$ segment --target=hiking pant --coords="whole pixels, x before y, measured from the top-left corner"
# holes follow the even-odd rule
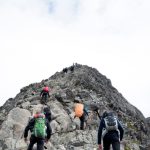
[[[48,96],[48,93],[46,92],[45,91],[42,95],[42,99],[45,100],[47,100]]]
[[[37,150],[44,150],[44,139],[38,138],[34,136],[31,136],[30,141],[30,143],[27,150],[32,150],[35,143],[37,143]]]
[[[44,92],[42,95],[41,103],[46,104],[47,103],[48,97],[49,96],[47,92]]]
[[[80,120],[80,130],[84,130],[84,126],[85,118],[85,113],[83,113],[83,115],[79,118]]]
[[[118,135],[116,133],[109,135],[110,134],[106,134],[103,139],[103,144],[104,150],[110,150],[110,146],[112,143],[112,146],[113,150],[120,150],[120,143]]]

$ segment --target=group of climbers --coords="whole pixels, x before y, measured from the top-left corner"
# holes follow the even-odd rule
[[[105,111],[101,117],[99,113],[98,114],[98,109],[99,109],[97,105],[91,105],[90,108],[93,111],[97,114],[100,120],[100,123],[98,131],[98,143],[99,147],[98,150],[102,150],[102,149],[106,150],[110,150],[110,146],[112,143],[112,146],[113,150],[120,150],[120,142],[123,138],[124,130],[116,116],[115,116],[113,112],[109,112],[109,113]],[[52,132],[52,130],[50,126],[51,116],[51,112],[49,107],[48,106],[43,108],[43,110],[37,110],[35,115],[33,117],[28,123],[24,131],[24,136],[25,142],[27,141],[28,131],[30,130],[31,132],[30,143],[27,150],[32,150],[34,144],[37,143],[37,150],[44,150],[44,142],[48,142],[51,136]],[[75,100],[74,111],[74,118],[78,117],[80,120],[80,130],[84,130],[85,125],[88,117],[89,117],[89,113],[85,105],[82,100]],[[48,86],[45,86],[42,90],[40,94],[42,100],[46,103],[46,99],[51,96],[49,94],[49,90]],[[101,144],[101,139],[103,140],[103,144]]]
[[[66,73],[70,70],[71,72],[75,72],[74,71],[76,64],[72,63],[74,64],[68,68],[63,68],[63,72]]]
[[[112,143],[112,146],[113,150],[120,150],[120,142],[123,138],[124,130],[116,116],[115,116],[113,112],[108,112],[106,111],[104,112],[102,118],[98,112],[98,106],[95,104],[91,104],[90,107],[91,110],[95,112],[98,116],[100,120],[100,123],[98,131],[98,140],[99,150],[103,150],[102,149],[106,150],[110,150],[110,146]],[[84,125],[87,117],[89,117],[88,112],[86,109],[86,105],[84,105],[82,101],[76,100],[74,110],[75,114],[74,118],[77,117],[80,119],[80,129],[83,130],[84,130]],[[103,140],[103,145],[102,147],[101,140],[102,138]]]
[[[44,148],[44,143],[47,143],[49,140],[51,136],[52,132],[50,124],[51,118],[51,112],[49,107],[47,106],[48,107],[44,107],[43,110],[38,109],[34,115],[33,116],[31,120],[30,120],[25,128],[24,133],[24,138],[25,142],[27,142],[28,132],[29,130],[31,133],[30,142],[27,150],[32,150],[35,143],[37,143],[37,150],[43,150]],[[45,85],[40,94],[41,99],[41,103],[47,104],[46,103],[49,96],[50,98],[50,93],[49,95],[50,90],[48,86],[46,85]],[[32,92],[32,95],[35,95],[35,93]]]

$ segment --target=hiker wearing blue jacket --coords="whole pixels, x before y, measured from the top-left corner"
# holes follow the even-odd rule
[[[104,112],[101,120],[98,132],[98,140],[99,150],[102,150],[104,147],[104,150],[110,150],[110,146],[112,143],[112,146],[113,150],[120,150],[120,142],[123,138],[124,130],[117,118],[116,118],[112,112],[111,113],[105,112]],[[102,149],[101,139],[103,139],[103,147]]]

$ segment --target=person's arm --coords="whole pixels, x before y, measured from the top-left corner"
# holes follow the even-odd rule
[[[40,98],[41,97],[43,93],[43,89],[40,94]]]
[[[98,145],[102,144],[101,143],[102,131],[102,130],[104,126],[103,123],[104,125],[104,120],[102,119],[99,126],[98,133]]]
[[[118,128],[120,132],[120,142],[123,138],[124,132],[124,130],[122,126],[118,120]]]
[[[89,115],[86,109],[84,108],[83,110],[87,116]]]
[[[52,120],[51,113],[52,112],[47,112],[45,115],[49,122]]]
[[[83,110],[86,115],[89,116],[88,112],[86,108],[87,107],[89,107],[84,105],[83,106]]]
[[[105,125],[104,120],[105,119],[102,119],[99,126],[98,133],[98,140],[99,150],[102,150],[101,139],[102,135],[102,131]]]
[[[46,133],[47,131],[47,140],[49,140],[51,136],[52,132],[51,126],[50,125],[48,121],[46,119],[46,124],[47,128]]]
[[[33,117],[28,123],[26,127],[25,126],[24,135],[25,140],[28,136],[28,132],[30,129],[31,131],[34,125],[34,121],[35,121]]]
[[[49,92],[47,92],[49,97],[50,97],[50,96]]]

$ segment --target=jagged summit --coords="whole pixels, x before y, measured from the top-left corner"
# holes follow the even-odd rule
[[[100,115],[105,110],[110,110],[115,111],[124,126],[126,133],[125,135],[126,145],[137,147],[139,143],[145,145],[147,141],[148,137],[147,131],[148,131],[146,120],[141,112],[135,107],[128,102],[117,89],[112,86],[110,79],[100,73],[94,68],[89,67],[85,65],[75,64],[75,65],[65,68],[61,71],[56,73],[49,78],[38,83],[31,84],[21,89],[19,93],[15,97],[8,100],[0,109],[0,121],[1,119],[0,128],[0,146],[5,150],[13,149],[18,150],[25,150],[26,146],[21,137],[25,124],[26,125],[28,118],[33,112],[36,107],[43,107],[40,103],[40,93],[44,85],[48,85],[52,90],[50,94],[51,96],[47,103],[47,105],[51,107],[52,114],[54,119],[51,123],[53,134],[49,148],[58,149],[64,149],[68,150],[72,147],[75,149],[82,149],[87,150],[96,148],[97,136],[97,130],[99,122],[98,118],[93,119],[90,123],[90,128],[85,130],[84,132],[79,131],[78,128],[79,123],[78,120],[72,120],[73,112],[73,101],[78,98],[82,99],[84,103],[88,105],[92,103],[96,103],[100,110]],[[13,142],[10,145],[9,141]],[[123,148],[125,145],[122,145]],[[22,117],[24,118],[22,121]]]

